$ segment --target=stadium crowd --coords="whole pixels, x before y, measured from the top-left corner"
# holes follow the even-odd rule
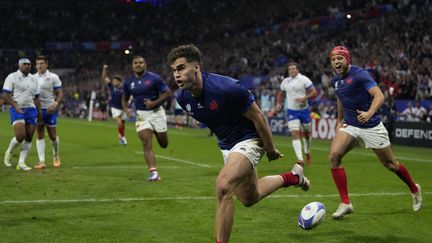
[[[41,53],[50,56],[50,69],[69,69],[74,71],[61,74],[64,87],[64,100],[60,115],[83,118],[87,116],[92,91],[96,93],[95,106],[99,119],[107,119],[108,90],[101,80],[101,69],[103,64],[109,64],[113,72],[125,78],[131,74],[131,60],[133,54],[141,54],[146,58],[149,70],[160,73],[172,89],[176,88],[165,60],[168,49],[176,44],[194,42],[205,53],[204,70],[223,74],[241,79],[246,76],[263,76],[252,91],[269,116],[273,115],[274,97],[286,72],[286,63],[292,59],[300,64],[300,72],[311,78],[320,94],[312,103],[313,111],[323,117],[336,117],[334,90],[330,87],[331,71],[327,55],[333,45],[342,44],[350,48],[354,63],[367,68],[378,82],[387,100],[383,114],[397,116],[404,120],[432,120],[432,107],[424,107],[416,118],[393,104],[399,99],[417,101],[421,106],[424,100],[432,99],[432,42],[430,34],[432,4],[427,0],[328,1],[324,3],[308,0],[294,3],[281,0],[251,4],[246,1],[212,1],[209,9],[210,1],[161,1],[165,4],[155,6],[136,3],[127,4],[122,1],[97,1],[91,4],[79,1],[75,3],[38,2],[36,8],[32,2],[20,1],[4,3],[0,11],[0,17],[4,24],[0,29],[0,35],[7,36],[1,45],[0,62],[3,67],[0,74],[4,78],[8,72],[16,69],[17,56],[35,56]],[[133,45],[127,47],[132,53],[126,56],[123,49],[109,49],[83,50],[74,46],[77,42],[99,42],[131,41]],[[72,48],[51,48],[50,42],[72,43]],[[57,19],[59,24],[51,25],[51,19]],[[33,22],[32,29],[28,29],[28,20]],[[174,106],[166,104],[173,112]],[[187,25],[189,31],[181,31]],[[348,13],[352,14],[352,18],[347,18]],[[57,4],[69,4],[61,7]],[[98,18],[98,23],[91,21]]]

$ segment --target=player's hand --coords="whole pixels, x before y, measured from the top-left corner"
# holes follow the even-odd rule
[[[19,113],[23,114],[24,113],[21,107],[17,105],[19,104],[15,103],[14,102],[13,108]]]
[[[372,114],[369,112],[368,112],[357,110],[358,116],[357,115],[357,120],[361,123],[365,123],[371,118],[373,114]]]
[[[127,109],[125,112],[127,117],[130,118],[132,117],[132,113],[131,109]]]
[[[339,120],[336,125],[335,131],[338,132],[341,127],[343,126],[344,122],[343,121],[339,122]]]
[[[284,155],[277,149],[272,150],[274,151],[267,151],[266,154],[267,156],[269,161],[275,160],[283,157]]]
[[[296,103],[297,102],[303,102],[307,100],[308,99],[304,96],[305,97],[301,97],[295,98]]]
[[[37,125],[44,125],[43,117],[41,113],[38,113],[37,118]]]
[[[104,70],[108,69],[108,65],[104,64],[103,67]]]
[[[275,106],[275,109],[276,113],[280,112],[282,107],[280,106],[282,105],[278,104]]]
[[[54,102],[49,108],[48,106],[47,113],[50,114],[51,114],[56,111],[58,107],[58,103],[56,102]]]
[[[149,99],[144,99],[144,103],[146,107],[148,110],[152,110],[155,106],[155,103]]]

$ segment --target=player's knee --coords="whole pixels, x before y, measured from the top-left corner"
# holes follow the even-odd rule
[[[223,179],[218,179],[216,185],[216,192],[217,200],[220,201],[230,199],[232,198],[232,194],[233,194],[230,183],[227,180]]]
[[[20,143],[24,140],[25,136],[20,134],[17,134],[15,137],[18,142]]]
[[[391,171],[396,172],[399,168],[398,164],[397,163],[390,160],[388,161],[387,161],[383,163],[384,167]]]
[[[330,164],[332,167],[336,167],[340,165],[342,157],[342,153],[335,151],[331,151],[328,156],[328,160]]]
[[[251,207],[257,203],[257,200],[245,199],[241,200],[240,200],[242,204],[246,207]]]
[[[160,141],[159,144],[161,148],[167,148],[168,146],[168,141]]]

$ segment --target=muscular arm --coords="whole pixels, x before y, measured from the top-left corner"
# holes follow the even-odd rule
[[[315,87],[313,87],[307,90],[307,94],[305,98],[307,99],[311,99],[315,98],[318,94],[317,89],[316,91]]]
[[[54,102],[53,103],[48,109],[48,113],[52,113],[53,112],[58,108],[59,104],[61,101],[63,97],[63,90],[59,88],[54,91],[55,97],[56,97]]]
[[[337,100],[337,110],[338,114],[337,117],[337,121],[338,123],[342,123],[344,118],[343,108],[342,103],[338,97]]]
[[[160,105],[172,95],[172,92],[169,90],[160,95],[156,100],[152,100],[152,101],[148,99],[145,99],[144,102],[148,110],[149,109],[153,109],[155,107]]]
[[[12,107],[19,113],[23,113],[21,107],[20,108],[16,102],[15,103],[12,97],[11,93],[4,92],[6,93],[4,93],[4,97],[6,104],[12,105],[10,106]]]
[[[282,104],[284,101],[286,96],[286,92],[281,90],[280,90],[277,95],[276,98],[276,111],[279,112],[281,110]]]
[[[383,94],[378,86],[376,86],[368,90],[369,94],[373,97],[372,103],[368,111],[368,112],[372,114],[372,115],[375,114],[382,105],[383,104],[385,99]]]
[[[104,65],[103,67],[102,74],[102,79],[106,85],[107,84],[111,82],[111,81],[108,75],[108,65]]]
[[[283,156],[280,153],[275,147],[272,140],[272,133],[269,125],[266,118],[259,108],[255,102],[253,102],[249,110],[244,113],[243,116],[252,121],[263,143],[265,149],[267,153],[269,160],[274,160],[279,158]]]
[[[368,111],[363,111],[357,110],[358,115],[357,117],[358,121],[364,123],[368,121],[378,110],[384,102],[384,96],[379,87],[378,86],[374,86],[374,87],[368,90],[369,93],[372,97],[372,103]]]

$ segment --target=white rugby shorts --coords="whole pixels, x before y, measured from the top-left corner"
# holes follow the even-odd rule
[[[388,132],[381,121],[378,125],[372,128],[361,128],[345,124],[338,130],[345,132],[349,134],[355,138],[367,148],[371,148],[380,149],[384,148],[390,145],[390,141],[389,139]]]
[[[111,108],[111,113],[113,118],[118,117],[119,117],[123,120],[127,120],[127,116],[125,112],[123,110],[112,107]]]
[[[136,127],[136,131],[138,132],[145,129],[150,129],[158,133],[166,132],[167,130],[167,119],[165,111],[162,107],[160,107],[153,110],[137,110],[135,126]]]
[[[257,138],[254,139],[250,139],[242,141],[238,143],[232,148],[229,150],[221,150],[223,156],[224,162],[225,164],[228,160],[228,157],[230,153],[235,152],[241,153],[242,154],[248,158],[248,159],[251,163],[253,167],[256,167],[261,159],[265,153],[265,149],[261,146],[259,145],[261,141]]]

